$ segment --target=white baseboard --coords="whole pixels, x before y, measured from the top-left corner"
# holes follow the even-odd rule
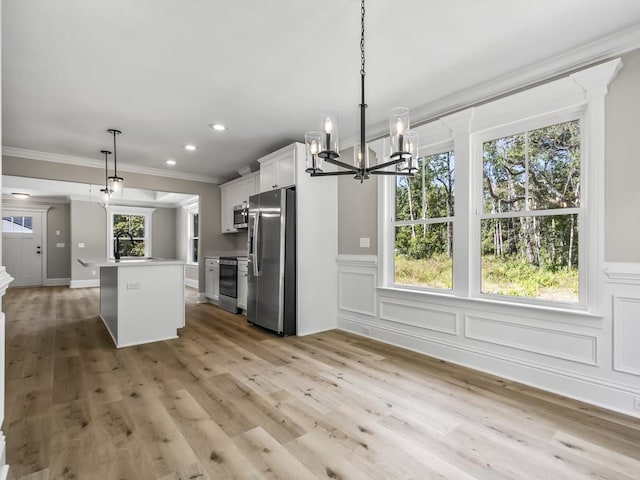
[[[197,303],[209,303],[209,299],[205,294],[204,292],[199,292],[197,296]]]
[[[480,351],[464,346],[422,337],[411,336],[404,332],[371,322],[338,316],[338,329],[346,331],[436,358],[518,382],[624,414],[640,418],[640,412],[634,409],[634,397],[640,397],[640,392],[635,387],[612,382],[602,379],[539,364],[524,361],[520,359],[486,351]]]
[[[89,279],[87,280],[71,280],[70,283],[70,288],[82,288],[99,287],[100,285],[100,280],[98,279]]]
[[[199,288],[199,282],[198,280],[185,278],[185,280],[184,282],[186,286],[191,287],[197,289]]]
[[[49,279],[45,279],[44,284],[46,286],[66,286],[70,285],[71,281],[70,278],[47,278]]]

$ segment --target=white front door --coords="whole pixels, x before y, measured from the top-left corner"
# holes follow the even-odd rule
[[[4,210],[2,218],[3,223],[2,230],[2,263],[6,268],[7,272],[15,279],[12,286],[42,286],[43,270],[42,252],[44,248],[42,232],[42,213],[32,211]]]

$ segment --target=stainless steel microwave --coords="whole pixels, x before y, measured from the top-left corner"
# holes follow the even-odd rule
[[[233,207],[233,224],[234,228],[239,229],[248,229],[248,205],[245,201],[242,205],[238,205]]]

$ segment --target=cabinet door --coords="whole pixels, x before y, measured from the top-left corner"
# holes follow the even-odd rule
[[[246,196],[245,200],[248,202],[250,197],[254,195],[259,192],[259,175],[252,175],[247,181],[245,185]]]
[[[218,301],[219,293],[219,259],[215,258],[216,259],[206,259],[205,268],[205,296],[210,299],[216,302]]]
[[[274,159],[261,163],[260,168],[260,192],[270,191],[278,187],[278,166],[277,159]]]
[[[295,184],[295,151],[291,151],[277,158],[278,168],[278,183],[279,187],[286,187],[291,186]]]
[[[238,271],[237,299],[237,306],[242,309],[246,311],[247,307],[247,299],[248,277],[248,271],[245,263],[244,269],[239,266]]]
[[[233,192],[233,186],[222,186],[221,189],[221,233],[231,233],[236,231],[233,226],[233,200],[232,196]]]

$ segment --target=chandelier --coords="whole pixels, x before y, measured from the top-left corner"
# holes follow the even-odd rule
[[[390,132],[388,155],[389,161],[372,166],[369,165],[369,150],[366,143],[365,122],[365,110],[368,106],[365,102],[365,1],[361,0],[361,34],[360,38],[361,64],[360,74],[361,80],[360,127],[360,143],[354,147],[354,155],[353,164],[339,160],[338,129],[338,116],[336,110],[324,109],[321,113],[321,124],[322,132],[305,132],[306,160],[306,172],[313,176],[348,175],[354,175],[354,179],[363,181],[373,175],[413,176],[417,169],[414,163],[414,154],[418,146],[418,134],[410,130],[409,109],[401,107],[395,108],[390,112],[389,126]],[[343,170],[328,172],[323,171],[324,161],[342,168]],[[395,164],[397,168],[393,171],[382,170]]]
[[[114,175],[108,177],[108,189],[111,190],[111,193],[115,193],[122,190],[123,186],[124,178],[118,176],[117,171],[117,160],[116,139],[116,135],[123,133],[116,129],[108,129],[107,131],[113,135],[113,143],[114,165]]]

